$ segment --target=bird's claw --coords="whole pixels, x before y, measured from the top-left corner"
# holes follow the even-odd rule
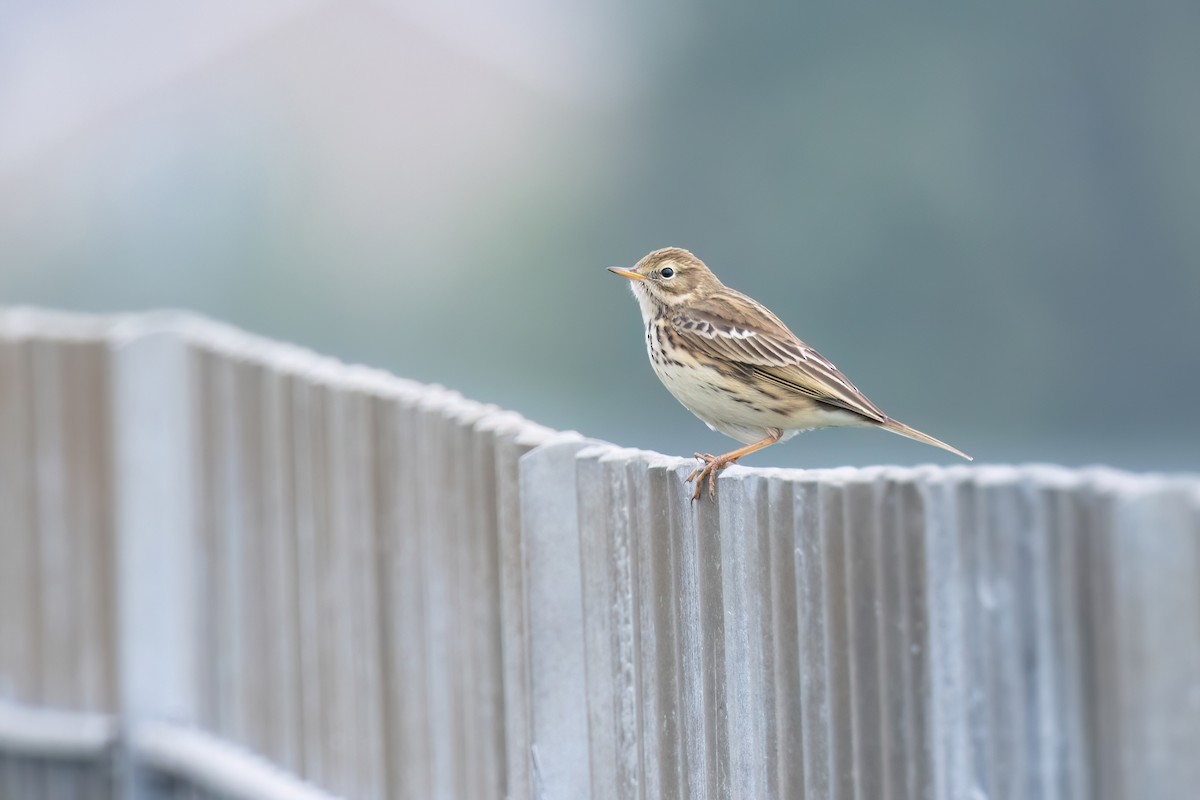
[[[695,453],[694,457],[705,463],[704,465],[693,470],[685,480],[689,483],[695,481],[695,487],[692,497],[692,502],[699,499],[705,479],[707,478],[710,499],[715,499],[716,487],[716,479],[719,472],[724,469],[727,463],[723,458],[707,454]]]

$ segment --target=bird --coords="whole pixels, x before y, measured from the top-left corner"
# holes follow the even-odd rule
[[[694,453],[701,464],[685,479],[695,483],[692,501],[699,499],[706,479],[710,500],[716,497],[716,475],[741,458],[809,430],[832,427],[880,428],[947,451],[970,461],[970,455],[887,416],[822,355],[799,339],[772,311],[750,297],[724,285],[703,261],[684,248],[668,247],[650,252],[632,268],[608,267],[609,271],[630,281],[643,318],[647,351],[653,371],[672,395],[711,429],[741,442],[744,446],[722,455]]]

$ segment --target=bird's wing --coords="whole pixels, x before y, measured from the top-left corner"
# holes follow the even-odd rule
[[[757,375],[782,387],[808,396],[818,401],[853,412],[875,422],[883,423],[888,417],[864,395],[830,362],[799,339],[773,314],[745,296],[729,289],[672,312],[669,321],[672,329],[688,346],[711,357],[746,365]]]

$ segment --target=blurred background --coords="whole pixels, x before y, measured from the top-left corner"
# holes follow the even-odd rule
[[[733,448],[676,404],[654,377],[645,358],[639,313],[625,283],[604,271],[668,244],[691,248],[727,283],[765,302],[890,414],[990,462],[1105,463],[1133,469],[1200,470],[1200,5],[1186,2],[1050,10],[1029,6],[842,11],[716,3],[555,2],[214,0],[202,3],[19,1],[0,4],[0,302],[102,312],[167,307],[192,309],[257,332],[495,402],[549,426],[677,455]],[[944,453],[875,431],[817,431],[747,460],[749,465],[808,466],[951,461]]]

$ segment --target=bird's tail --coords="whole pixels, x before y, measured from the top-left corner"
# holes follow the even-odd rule
[[[885,429],[913,440],[937,447],[957,455],[969,461],[974,460],[970,456],[945,443],[893,419],[889,418],[880,425]]]

